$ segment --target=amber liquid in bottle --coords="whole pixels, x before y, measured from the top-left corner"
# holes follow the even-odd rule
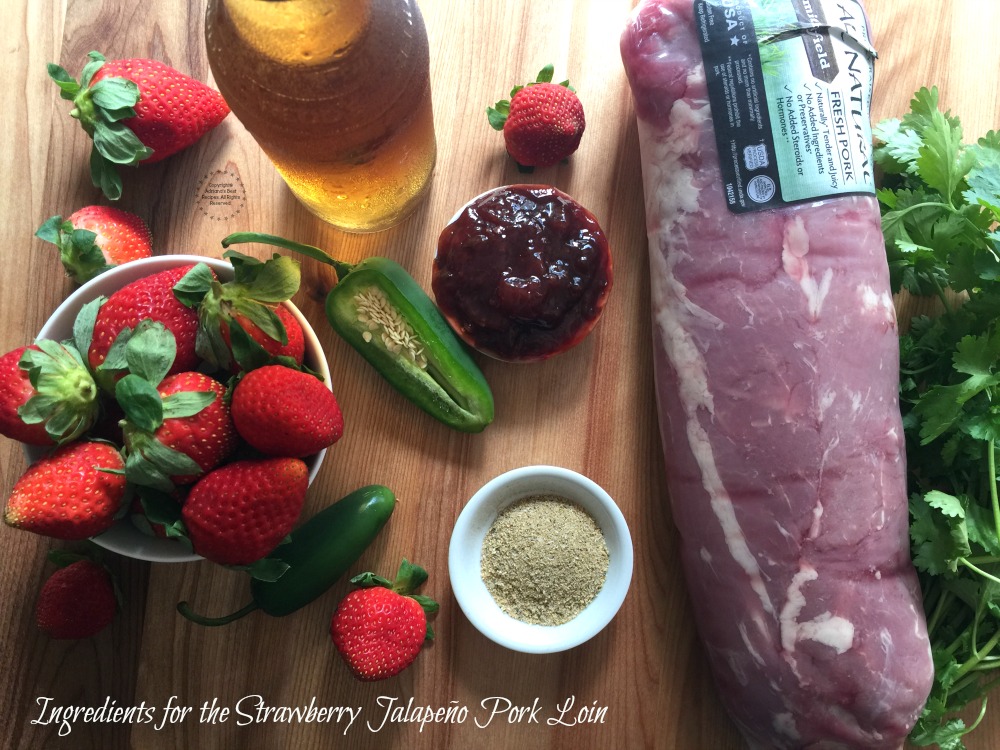
[[[436,158],[426,30],[415,0],[210,0],[206,17],[206,39],[209,60],[217,85],[234,113],[260,145],[297,198],[316,215],[341,229],[360,232],[381,230],[396,224],[415,208],[426,192]]]

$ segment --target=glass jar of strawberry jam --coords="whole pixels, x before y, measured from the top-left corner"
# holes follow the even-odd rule
[[[568,349],[581,341],[598,321],[612,286],[612,262],[607,239],[593,214],[560,190],[546,185],[508,185],[491,190],[470,201],[441,232],[433,268],[432,287],[438,306],[455,331],[472,347],[499,360],[522,362],[539,361]]]

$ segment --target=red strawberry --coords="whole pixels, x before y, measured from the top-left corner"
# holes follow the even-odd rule
[[[231,403],[232,418],[239,434],[249,445],[268,455],[307,457],[333,444],[343,435],[343,417],[336,398],[321,380],[311,374],[280,365],[268,365],[248,372],[239,381],[233,391]]]
[[[174,286],[190,272],[214,279],[214,273],[204,264],[180,266],[144,277],[116,291],[103,303],[98,311],[88,354],[89,363],[96,372],[98,383],[109,391],[118,371],[99,370],[116,339],[126,329],[134,329],[143,319],[161,322],[173,335],[176,342],[176,354],[170,373],[196,370],[201,361],[195,349],[198,327],[198,313],[180,301],[174,292]]]
[[[413,662],[425,642],[433,638],[433,631],[426,618],[438,609],[438,604],[429,597],[411,594],[427,579],[426,570],[403,559],[394,583],[368,572],[352,578],[352,582],[362,587],[351,592],[342,600],[332,618],[330,631],[333,643],[352,672],[359,680],[372,681],[383,679],[399,673]]]
[[[69,540],[85,539],[107,530],[113,523],[126,495],[126,480],[123,473],[124,462],[118,451],[107,443],[83,441],[67,445],[31,465],[15,484],[7,503],[3,519],[8,525],[46,536]]]
[[[20,417],[19,410],[35,393],[26,372],[21,369],[18,364],[22,355],[29,347],[23,346],[0,357],[0,433],[12,439],[29,444],[42,446],[51,445],[54,441],[47,433],[43,423],[28,424]]]
[[[266,556],[275,549],[292,529],[300,515],[308,487],[308,471],[304,462],[296,458],[266,458],[268,459],[235,461],[209,472],[194,485],[182,509],[181,515],[194,551],[205,558],[222,565],[248,565]]]
[[[172,484],[189,484],[220,464],[235,450],[238,439],[225,398],[226,388],[222,383],[200,372],[185,372],[166,377],[156,388],[133,374],[125,376],[116,389],[118,401],[126,416],[123,426],[126,455],[126,472],[128,479],[136,484],[172,491]],[[151,414],[149,406],[158,400],[160,406]]]
[[[296,364],[302,364],[304,352],[304,335],[300,324],[283,304],[298,291],[301,275],[299,263],[294,259],[277,254],[265,262],[231,250],[222,256],[231,262],[234,272],[234,280],[224,283],[216,281],[191,286],[185,302],[198,309],[200,324],[197,346],[198,353],[208,363],[235,372],[252,369],[275,361],[275,357],[287,357]]]
[[[18,348],[0,357],[0,434],[28,444],[46,446],[75,440],[95,423],[99,410],[97,387],[81,356],[71,344],[40,340],[35,345]]]
[[[35,616],[37,626],[50,637],[56,639],[80,639],[92,637],[110,625],[116,613],[117,602],[113,580],[107,570],[101,565],[89,559],[80,559],[55,571],[44,583],[36,603]]]
[[[513,88],[510,100],[502,100],[487,110],[490,123],[495,129],[503,131],[506,148],[509,154],[523,167],[544,167],[553,165],[565,159],[577,150],[585,127],[585,119],[582,104],[568,81],[558,84],[551,83],[553,70],[551,65],[542,69],[535,82]]]
[[[285,333],[286,343],[277,338],[273,338],[244,315],[236,314],[232,319],[272,358],[287,357],[300,366],[304,361],[305,341],[303,329],[298,321],[288,308],[283,305],[279,305],[273,309]],[[227,347],[232,351],[231,332],[229,323],[222,323],[220,327],[222,337]],[[232,366],[235,372],[242,369],[234,358]]]
[[[107,61],[100,53],[90,52],[79,83],[58,65],[49,64],[48,71],[61,90],[61,97],[74,103],[73,114],[94,141],[91,163],[92,181],[111,200],[120,198],[122,185],[115,166],[159,161],[193,144],[222,121],[229,113],[229,107],[217,91],[159,61],[137,58]]]
[[[59,247],[61,261],[70,278],[81,284],[114,266],[151,256],[151,236],[148,226],[139,216],[113,207],[95,205],[83,207],[72,214],[65,220],[57,215],[50,218],[37,230],[36,236]]]

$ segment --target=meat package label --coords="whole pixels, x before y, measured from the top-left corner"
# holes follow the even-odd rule
[[[740,213],[847,194],[875,193],[871,155],[872,143],[870,108],[875,54],[863,8],[857,0],[694,0],[694,12],[700,41],[727,202],[731,212]]]

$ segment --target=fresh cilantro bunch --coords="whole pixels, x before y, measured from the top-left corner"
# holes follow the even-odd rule
[[[988,691],[1000,681],[1000,502],[997,485],[997,443],[1000,439],[1000,276],[1000,134],[992,131],[973,144],[965,144],[959,119],[939,109],[937,88],[917,91],[906,116],[877,124],[875,160],[885,175],[878,193],[893,290],[939,298],[944,313],[902,321],[900,376],[900,394],[909,470],[911,552],[920,577],[935,667],[935,680],[928,702],[909,739],[916,745],[938,745],[946,750],[964,750],[962,736],[975,728],[985,713]],[[979,717],[970,727],[956,714],[978,703]]]

